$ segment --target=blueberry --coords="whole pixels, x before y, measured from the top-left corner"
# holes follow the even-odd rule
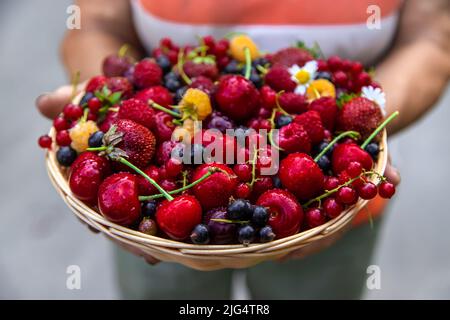
[[[227,212],[227,217],[232,220],[249,220],[251,217],[253,212],[252,207],[249,201],[242,199],[238,199],[228,205]]]
[[[262,87],[263,83],[263,80],[261,76],[254,70],[252,70],[249,80],[253,83],[256,88],[258,88]]]
[[[275,122],[276,128],[280,128],[289,124],[293,121],[291,116],[287,115],[280,115],[280,116],[276,118]]]
[[[194,229],[191,234],[190,238],[194,244],[206,244],[208,243],[210,239],[208,226],[207,226],[203,224],[198,224]]]
[[[95,95],[91,92],[86,92],[88,93],[84,94],[80,101],[79,105],[83,106],[87,105],[88,101],[94,97]]]
[[[174,98],[175,102],[176,103],[178,104],[182,99],[184,95],[188,88],[187,86],[183,86],[176,90]]]
[[[274,176],[272,176],[272,180],[273,182],[274,188],[278,188],[278,189],[282,188],[282,184],[280,178],[276,175]]]
[[[247,244],[251,243],[254,240],[255,236],[255,230],[252,226],[248,225],[243,225],[245,226],[240,227],[238,231],[238,240],[240,243]]]
[[[269,242],[273,240],[274,240],[275,236],[276,236],[270,226],[266,226],[262,228],[261,229],[259,232],[260,241],[263,242]]]
[[[328,145],[329,143],[326,141],[322,141],[317,147],[317,154],[318,154],[324,150]],[[326,155],[330,158],[334,149],[335,145],[334,145],[324,154]]]
[[[88,142],[89,147],[93,148],[100,147],[103,145],[103,139],[104,133],[101,131],[96,131],[89,137]]]
[[[166,55],[160,55],[156,58],[156,62],[160,67],[163,71],[165,73],[169,72],[171,69],[171,65],[170,61]]]
[[[150,217],[152,218],[155,216],[157,204],[156,201],[152,200],[146,202],[144,202],[141,207],[141,210],[142,216],[146,217]]]
[[[317,72],[315,78],[316,79],[325,79],[329,81],[333,80],[332,79],[332,77],[330,73],[328,72],[323,71],[321,72]]]
[[[180,81],[175,79],[169,79],[165,81],[165,84],[164,84],[167,89],[172,92],[176,92],[182,85]]]
[[[331,162],[327,155],[323,155],[317,162],[318,166],[324,171],[325,171],[329,170],[331,166]]]
[[[180,79],[180,77],[178,73],[174,72],[171,72],[167,73],[164,77],[164,81],[167,81],[171,79],[171,80],[175,80],[179,81]]]
[[[267,208],[260,206],[254,206],[253,211],[252,219],[251,220],[252,224],[256,227],[262,227],[266,225],[269,219],[269,212]]]
[[[65,146],[60,148],[57,152],[56,156],[59,163],[63,166],[70,166],[75,160],[77,156],[77,152],[69,146]]]
[[[252,65],[255,67],[259,65],[259,66],[263,66],[263,67],[268,64],[269,64],[269,62],[266,58],[262,57],[260,58],[258,58],[252,61]]]
[[[379,147],[377,143],[371,142],[373,143],[369,143],[365,148],[365,151],[375,160],[377,160],[379,152]]]
[[[237,74],[241,72],[242,68],[236,60],[232,60],[225,66],[224,71],[225,73],[232,74]]]

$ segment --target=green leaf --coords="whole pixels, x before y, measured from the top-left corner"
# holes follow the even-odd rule
[[[121,98],[122,94],[122,92],[114,92],[116,93],[112,93],[108,98],[109,101],[111,105],[115,105]]]
[[[336,102],[337,106],[340,108],[342,108],[346,103],[350,101],[354,98],[358,96],[357,94],[353,93],[347,94],[349,93],[344,93],[340,95]]]

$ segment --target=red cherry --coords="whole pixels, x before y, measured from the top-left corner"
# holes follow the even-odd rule
[[[342,143],[336,146],[333,151],[332,158],[332,163],[333,173],[337,174],[347,169],[350,163],[355,161],[360,163],[365,170],[371,170],[373,165],[373,161],[370,155],[364,150],[360,148],[357,144],[352,142],[348,143]]]
[[[145,196],[155,194],[160,192],[142,176],[138,175],[140,176],[137,176],[137,182],[138,186],[139,194]],[[153,165],[151,165],[142,171],[147,174],[147,175],[158,183],[160,182],[160,175],[157,167]]]
[[[324,189],[327,190],[332,190],[338,187],[340,183],[339,179],[335,177],[331,176],[327,176],[324,183]]]
[[[91,113],[97,114],[100,109],[102,106],[102,102],[96,97],[92,97],[88,102],[88,107]]]
[[[357,188],[358,193],[361,198],[367,200],[373,199],[377,194],[377,186],[371,182],[368,182],[363,184]]]
[[[248,199],[252,191],[250,187],[247,183],[240,183],[236,188],[235,192],[234,194],[235,198],[242,199]]]
[[[202,218],[202,209],[199,203],[195,197],[188,195],[183,195],[178,197],[177,197],[170,201],[164,200],[158,207],[156,213],[156,220],[158,227],[170,237],[175,240],[186,240],[195,226],[201,222]]]
[[[394,184],[387,182],[383,182],[378,186],[378,190],[379,194],[382,198],[389,199],[395,194],[395,188]]]
[[[299,231],[303,218],[303,211],[301,206],[298,202],[294,195],[287,191],[279,189],[272,189],[262,194],[258,199],[256,203],[257,205],[269,208],[270,216],[268,224],[272,227],[273,231],[276,235],[276,238],[283,238],[295,234]]]
[[[346,59],[345,58],[342,62],[342,70],[347,71],[349,71],[351,69],[352,63],[350,60]]]
[[[324,211],[328,218],[332,219],[340,215],[340,214],[344,209],[342,205],[338,202],[337,202],[335,198],[327,198],[323,203],[323,207]]]
[[[89,112],[87,116],[87,120],[93,121],[96,122],[98,118],[98,115],[91,112]]]
[[[93,204],[96,203],[99,187],[105,177],[106,178],[110,173],[110,163],[103,157],[101,157],[94,153],[90,152],[84,152],[74,161],[70,168],[69,175],[69,186],[74,196],[83,201]]]
[[[263,85],[265,86],[261,87],[260,92],[261,102],[262,108],[270,110],[274,108],[276,104],[276,95],[277,95],[276,91],[271,88],[271,87],[267,85]]]
[[[272,178],[269,176],[260,176],[255,182],[253,186],[252,193],[252,199],[257,199],[260,195],[274,187]]]
[[[321,225],[325,223],[327,219],[326,220],[326,216],[322,210],[318,208],[311,208],[305,211],[305,222],[307,227],[309,228],[313,228]]]
[[[63,130],[56,133],[56,143],[60,146],[66,146],[70,145],[72,141],[69,134],[68,130]]]
[[[336,197],[337,201],[343,204],[351,205],[357,202],[358,196],[355,190],[352,188],[348,186],[344,186],[339,189]]]
[[[333,79],[334,83],[341,87],[345,87],[346,84],[348,80],[347,74],[345,72],[341,71],[336,71],[333,75]]]
[[[63,117],[59,116],[54,119],[53,124],[54,127],[57,132],[68,129],[69,128],[69,124]]]
[[[154,117],[155,121],[154,133],[157,139],[158,143],[162,143],[171,139],[172,134],[175,128],[175,124],[173,122],[173,117],[170,115],[166,113],[161,111],[162,112],[157,112]]]
[[[358,162],[352,161],[354,162],[350,162],[345,171],[346,171],[351,178],[355,178],[359,176],[362,172],[362,165]]]
[[[173,158],[172,158],[168,160],[165,165],[165,176],[169,178],[174,178],[180,174],[183,169],[183,165],[181,161],[177,159]]]
[[[177,189],[177,185],[175,181],[167,179],[165,179],[161,181],[160,186],[165,190],[169,192],[169,191],[173,191],[173,190]]]
[[[210,35],[206,35],[208,36],[203,37],[203,41],[204,45],[208,47],[208,51],[211,50],[212,52],[215,48],[216,44],[214,38]]]
[[[237,178],[233,171],[227,165],[216,163],[209,163],[198,166],[194,171],[190,182],[193,182],[199,179],[207,173],[210,168],[218,168],[222,171],[216,172],[206,179],[192,188],[194,194],[205,210],[227,205],[229,199],[233,194],[238,182]]]
[[[271,116],[271,110],[267,108],[260,108],[257,115],[259,119],[260,118],[268,118]],[[270,122],[265,122],[269,124],[269,130],[271,129],[271,125]],[[267,119],[265,120],[268,121]]]
[[[83,114],[83,110],[80,106],[70,103],[64,107],[63,112],[65,119],[74,121],[79,119]]]
[[[135,175],[128,173],[121,172],[108,177],[103,182],[99,187],[98,196],[98,205],[100,212],[104,217],[113,222],[124,226],[128,226],[134,223],[140,218],[141,210],[141,204],[138,197],[138,189]]]
[[[292,153],[282,160],[280,165],[279,176],[283,186],[296,195],[300,200],[308,200],[320,194],[323,190],[324,176],[322,171],[309,155],[301,153]]]
[[[52,144],[52,140],[50,136],[46,135],[42,135],[44,136],[39,137],[38,142],[39,146],[44,149],[50,149]]]
[[[236,164],[235,166],[234,164],[233,170],[236,175],[240,181],[244,182],[248,182],[251,181],[252,177],[252,166],[248,164]]]

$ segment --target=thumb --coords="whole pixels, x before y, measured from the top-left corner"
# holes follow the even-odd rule
[[[37,98],[35,102],[36,106],[41,113],[46,117],[52,119],[56,117],[63,109],[66,104],[70,102],[73,92],[73,87],[69,85],[65,85],[60,87],[54,91],[49,93],[45,93],[41,95]],[[76,93],[80,92],[83,87],[84,89],[84,84],[79,84],[77,87]]]

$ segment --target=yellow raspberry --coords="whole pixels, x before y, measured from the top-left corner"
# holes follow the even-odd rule
[[[245,35],[238,35],[233,37],[230,41],[230,52],[234,59],[238,60],[240,62],[245,62],[245,50],[244,52],[245,47],[249,48],[250,55],[252,60],[257,58],[261,55],[257,46],[249,36]]]
[[[85,151],[88,147],[88,140],[91,134],[99,130],[99,129],[94,121],[80,121],[77,125],[72,128],[69,132],[71,140],[72,140],[71,147],[79,153]]]
[[[199,120],[203,120],[209,116],[212,112],[211,102],[209,96],[204,92],[198,89],[191,88],[186,91],[180,103],[181,108],[180,109],[181,111],[193,116],[193,118]]]
[[[310,101],[323,97],[332,97],[332,98],[336,97],[336,93],[335,86],[329,81],[325,79],[319,79],[312,81],[306,90],[306,95],[309,101]]]

